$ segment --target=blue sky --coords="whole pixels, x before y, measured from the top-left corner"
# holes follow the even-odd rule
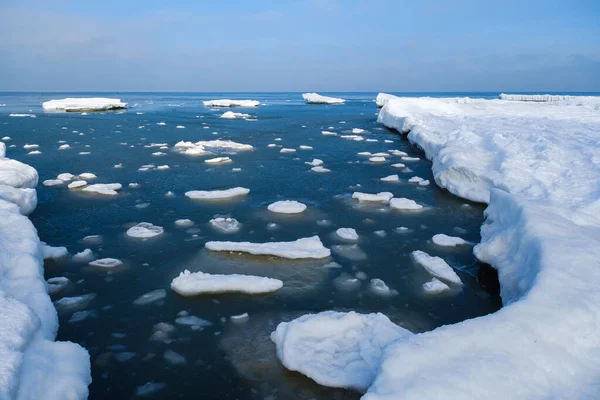
[[[134,1],[0,0],[0,91],[417,91],[600,91],[600,1],[511,0],[495,1],[455,0],[451,1],[355,0],[156,1],[152,0]]]

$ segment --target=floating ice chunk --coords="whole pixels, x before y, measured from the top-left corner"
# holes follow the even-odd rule
[[[401,151],[393,149],[388,151],[390,152],[389,153],[400,157],[404,156],[408,156],[408,153]]]
[[[380,108],[384,106],[387,102],[391,100],[398,99],[398,97],[397,96],[385,93],[378,93],[378,94],[375,101],[377,106]]]
[[[470,243],[459,237],[450,236],[443,234],[437,234],[432,237],[433,243],[440,246],[453,247],[468,244]]]
[[[285,201],[278,201],[271,204],[267,207],[269,211],[277,213],[288,214],[296,214],[304,212],[307,208],[306,205],[297,201],[283,200]]]
[[[64,99],[47,101],[42,103],[42,106],[45,111],[62,111],[71,112],[94,111],[101,111],[119,109],[123,109],[127,107],[127,103],[121,102],[121,99],[103,98],[66,98]]]
[[[327,136],[335,136],[338,134],[335,132],[330,131],[324,130],[326,131],[321,131],[321,134]]]
[[[323,167],[321,166],[314,166],[316,167],[312,167],[311,169],[313,172],[324,173],[331,172],[331,170]]]
[[[266,146],[272,148],[277,146],[278,145],[271,143],[273,144],[268,144],[268,146]]]
[[[227,199],[235,197],[247,195],[251,190],[246,188],[240,187],[237,187],[225,190],[201,191],[189,191],[184,194],[191,199],[200,200],[214,200]]]
[[[183,316],[179,316],[175,321],[177,324],[191,327],[195,330],[199,330],[213,325],[210,321],[203,319],[193,315],[185,315]]]
[[[139,183],[131,182],[133,183],[129,183],[128,186],[128,187],[133,188],[139,188],[140,186],[140,184]]]
[[[296,149],[286,148],[282,148],[280,151],[280,153],[289,153],[296,152]]]
[[[305,93],[301,95],[305,101],[309,104],[341,104],[345,102],[345,100],[340,98],[331,97],[325,96],[320,95],[316,93]]]
[[[366,130],[365,129],[357,128],[353,128],[351,132],[353,133],[351,134],[361,134],[366,133]]]
[[[59,146],[58,149],[58,150],[62,150],[69,149],[70,147],[70,145],[68,144],[63,144]]]
[[[62,173],[57,176],[57,179],[62,180],[60,181],[66,182],[70,181],[75,177],[73,174],[69,173]]]
[[[25,149],[35,149],[39,148],[39,145],[37,144],[26,144],[22,147]]]
[[[85,180],[89,180],[97,178],[97,176],[96,175],[92,173],[87,172],[78,175],[79,179]]]
[[[361,136],[355,135],[340,135],[340,138],[348,140],[358,141],[362,141],[365,139]]]
[[[66,247],[55,247],[44,244],[43,249],[43,256],[44,260],[48,259],[52,259],[56,260],[67,256],[68,255],[68,251]]]
[[[391,165],[391,167],[396,168],[405,168],[406,166],[405,164],[401,163],[395,163]]]
[[[166,387],[166,383],[160,382],[148,382],[143,385],[137,386],[135,395],[138,397],[147,397],[152,395],[162,390]]]
[[[391,200],[390,201],[389,205],[394,209],[403,210],[419,210],[423,208],[423,206],[415,202],[414,200],[405,198],[395,198]]]
[[[227,163],[232,162],[231,158],[227,157],[215,157],[217,158],[208,159],[204,161],[205,163],[214,164],[223,163]]]
[[[305,164],[315,167],[320,166],[322,166],[324,162],[323,161],[323,160],[318,159],[314,159],[310,162],[306,162]]]
[[[227,119],[244,119],[251,118],[252,116],[248,114],[242,113],[237,113],[232,111],[228,111],[226,112],[220,116],[220,118]]]
[[[169,165],[160,165],[155,168],[158,170],[165,170],[170,169]]]
[[[234,315],[230,316],[230,320],[234,323],[244,323],[248,321],[249,319],[249,315],[248,313],[244,313],[239,315]]]
[[[369,289],[373,294],[386,297],[389,296],[393,296],[398,294],[398,292],[388,287],[383,280],[376,278],[370,280]]]
[[[376,156],[378,157],[370,157],[369,160],[370,162],[375,163],[381,163],[386,162],[386,158],[384,157]]]
[[[68,323],[74,323],[82,321],[88,318],[88,317],[95,316],[96,314],[94,310],[81,310],[83,311],[78,311],[72,314],[73,315],[69,318]]]
[[[181,125],[177,125],[176,128],[177,129],[185,129],[185,126]]]
[[[12,140],[9,136],[5,136],[0,140],[4,141],[8,141]]]
[[[118,183],[112,183],[108,184],[96,184],[88,185],[81,190],[85,192],[95,193],[112,196],[119,194],[117,191],[122,189],[122,185]]]
[[[433,295],[443,293],[449,291],[450,291],[450,287],[446,284],[438,279],[434,277],[432,280],[423,284],[423,289],[425,293]]]
[[[203,101],[204,106],[209,107],[254,107],[258,106],[261,102],[254,100],[242,100],[222,99],[218,99],[220,100],[215,100]]]
[[[407,181],[410,183],[418,183],[424,180],[423,179],[423,178],[416,176],[412,177]]]
[[[119,362],[126,362],[134,358],[136,354],[137,353],[131,352],[117,352],[114,354],[114,358]]]
[[[68,278],[64,277],[55,277],[47,280],[47,286],[48,294],[52,296],[64,290],[69,283],[70,282]]]
[[[100,235],[89,235],[80,240],[82,241],[81,242],[92,245],[98,245],[102,244],[102,236]]]
[[[165,232],[162,227],[153,225],[152,223],[142,222],[128,229],[126,233],[128,237],[139,238],[151,238],[160,235]]]
[[[369,152],[363,151],[365,152],[360,152],[356,154],[359,156],[369,156],[369,157],[373,155],[371,154],[373,153]]]
[[[380,179],[381,181],[388,182],[399,182],[399,176],[397,175],[391,175],[384,177]]]
[[[175,366],[185,365],[187,362],[185,358],[181,355],[169,349],[165,351],[163,355],[163,359],[168,363]]]
[[[240,242],[227,242],[209,241],[204,245],[208,250],[217,251],[242,252],[257,255],[271,255],[279,257],[293,259],[314,258],[316,259],[329,257],[331,253],[329,249],[325,248],[317,235],[312,237],[302,238],[295,241],[287,242],[272,242],[262,243]]]
[[[418,161],[421,159],[418,157],[414,157],[405,156],[401,157],[401,160],[406,161]]]
[[[121,163],[117,164],[116,164],[112,167],[115,168],[123,168],[123,164]]]
[[[433,276],[445,281],[452,283],[461,285],[462,281],[451,266],[449,266],[441,257],[434,257],[422,251],[418,250],[412,252],[413,259]]]
[[[340,228],[335,231],[337,236],[345,240],[355,241],[358,240],[359,236],[354,228]]]
[[[95,258],[94,254],[91,249],[87,248],[81,252],[79,252],[72,256],[72,261],[80,263],[88,263],[94,259]]]
[[[278,290],[283,286],[283,282],[277,279],[257,276],[235,274],[227,275],[198,272],[191,273],[186,269],[176,278],[171,282],[171,288],[180,295],[187,296],[193,296],[201,294],[207,294],[233,292],[252,294],[259,294],[273,292]]]
[[[431,183],[430,182],[429,180],[423,180],[419,182],[418,185],[421,186],[427,186]]]
[[[133,303],[135,305],[145,305],[153,303],[162,300],[166,297],[166,289],[158,289],[144,294],[137,298]]]
[[[335,254],[340,256],[351,261],[362,261],[367,259],[367,255],[358,245],[354,244],[350,245],[335,245],[330,248]]]
[[[68,184],[68,188],[71,189],[79,188],[83,187],[87,185],[87,182],[84,180],[79,180],[71,182]]]
[[[271,340],[275,343],[278,357],[287,369],[300,372],[324,386],[353,389],[363,393],[372,384],[380,367],[383,350],[387,345],[399,339],[410,336],[411,332],[394,324],[384,314],[359,314],[355,312],[343,313],[331,311],[327,311],[317,314],[308,314],[289,322],[280,323],[271,335]]]
[[[361,281],[357,278],[350,275],[346,273],[342,273],[337,277],[333,280],[334,285],[339,291],[344,292],[348,292],[356,290],[361,286]]]
[[[235,233],[239,231],[242,225],[234,218],[226,217],[217,217],[210,220],[209,223],[216,229],[223,233]]]
[[[175,221],[175,224],[176,226],[185,228],[190,227],[194,225],[194,223],[192,220],[188,219],[179,219]]]
[[[360,202],[376,202],[387,203],[393,198],[393,194],[390,192],[382,192],[375,194],[365,193],[359,192],[355,192],[352,194],[352,198],[357,200]]]
[[[114,268],[122,265],[123,264],[120,260],[112,258],[101,258],[103,259],[98,259],[94,261],[89,262],[90,266],[108,269]]]
[[[299,149],[304,150],[311,150],[314,148],[311,146],[305,145],[301,145],[300,144]]]
[[[195,143],[182,141],[175,144],[173,148],[174,150],[183,154],[195,156],[210,154],[212,153],[211,149],[222,149],[240,151],[252,150],[254,146],[239,143],[228,140],[213,140],[209,141],[199,141]]]
[[[159,122],[155,125],[164,126],[167,124],[163,121]]]
[[[33,150],[35,151],[31,151],[26,154],[30,155],[33,155],[42,154],[42,152],[37,150]]]
[[[36,118],[36,116],[35,114],[17,113],[13,113],[9,114],[9,117],[25,117]]]
[[[76,310],[85,308],[97,295],[93,293],[85,294],[85,295],[69,297],[64,297],[54,302],[54,306],[59,313],[65,313],[72,312]]]

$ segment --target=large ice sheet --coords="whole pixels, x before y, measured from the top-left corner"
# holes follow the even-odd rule
[[[91,381],[89,357],[88,352],[78,345],[68,342],[54,342],[58,328],[58,320],[56,311],[48,295],[43,273],[43,258],[42,247],[33,224],[22,214],[24,207],[34,208],[34,203],[25,204],[20,196],[13,197],[14,193],[0,198],[0,399],[32,400],[37,399],[86,399],[88,394],[87,386]],[[37,182],[37,172],[32,168],[19,163],[0,162],[0,176],[6,177],[5,182],[12,182],[18,187],[34,187]],[[28,173],[20,174],[25,169]]]
[[[111,98],[66,98],[64,99],[47,101],[42,103],[43,109],[47,111],[57,111],[76,112],[103,111],[117,109],[122,109],[127,107],[127,103],[123,102],[119,99]]]
[[[316,93],[305,93],[301,95],[305,101],[309,104],[341,104],[345,102],[345,99],[337,98],[333,97],[323,96]]]
[[[295,241],[285,242],[269,242],[265,243],[235,242],[209,241],[204,245],[208,250],[217,251],[242,252],[257,255],[271,255],[283,258],[295,259],[312,258],[316,259],[330,257],[330,250],[324,247],[318,235],[313,237],[302,238]]]
[[[380,365],[383,348],[391,342],[411,335],[411,332],[394,324],[383,313],[365,314],[326,311],[316,314],[308,314],[289,322],[281,322],[270,336],[276,346],[278,357],[286,368],[300,372],[325,386],[354,389],[363,392],[371,385]]]

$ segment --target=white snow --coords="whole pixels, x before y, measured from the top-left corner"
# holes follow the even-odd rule
[[[237,113],[232,111],[228,111],[226,112],[220,116],[220,118],[225,119],[244,119],[251,118],[252,116],[248,114],[241,113]]]
[[[470,243],[459,237],[444,235],[446,234],[437,234],[432,237],[433,243],[439,246],[452,247],[468,244]]]
[[[414,200],[405,198],[394,198],[390,200],[389,204],[391,208],[401,210],[419,210],[423,208],[423,206],[415,202]]]
[[[288,148],[282,148],[280,151],[280,153],[289,153],[296,152],[296,149]]]
[[[233,292],[252,294],[259,294],[273,292],[278,290],[283,286],[283,282],[277,279],[248,275],[233,274],[227,275],[198,272],[191,273],[187,269],[171,282],[171,288],[180,295],[187,296],[193,296],[201,294],[207,294]]]
[[[84,192],[97,193],[102,195],[106,195],[113,196],[118,194],[117,190],[118,191],[122,189],[122,185],[118,183],[112,183],[108,184],[94,184],[86,186],[81,190]]]
[[[47,285],[43,271],[43,247],[31,222],[21,214],[24,205],[21,196],[17,196],[17,204],[13,203],[12,194],[5,195],[11,189],[29,188],[34,193],[38,178],[36,170],[29,166],[6,158],[0,156],[0,185],[4,185],[0,190],[3,194],[0,200],[0,391],[0,398],[24,400],[42,399],[55,400],[63,399],[82,400],[88,397],[88,386],[91,381],[89,356],[86,350],[76,344],[68,342],[55,342],[58,325],[57,313],[48,295],[48,291],[55,293],[65,286],[64,281],[51,280]],[[31,203],[29,212],[35,207]]]
[[[176,143],[173,148],[177,152],[188,155],[197,156],[212,154],[212,149],[222,149],[240,151],[252,150],[253,146],[246,144],[237,143],[230,140],[212,140],[208,141],[199,141],[195,143],[183,141]]]
[[[25,117],[36,118],[36,116],[35,114],[19,113],[13,113],[9,114],[9,117]]]
[[[201,191],[189,191],[184,194],[191,199],[200,200],[216,200],[227,199],[247,195],[251,190],[246,188],[240,187],[236,187],[229,189],[223,190]]]
[[[393,198],[393,194],[390,192],[380,192],[376,194],[365,193],[359,192],[355,192],[352,194],[352,198],[357,200],[360,202],[376,202],[387,203]]]
[[[285,367],[290,370],[299,372],[326,386],[352,389],[363,392],[371,385],[377,374],[384,348],[393,341],[411,336],[410,331],[393,324],[384,314],[359,314],[355,312],[346,313],[329,311],[316,314],[308,314],[289,322],[281,322],[271,336],[271,340],[275,343],[278,357]]]
[[[296,214],[301,213],[307,209],[306,205],[297,201],[283,200],[285,201],[278,201],[271,204],[267,207],[269,211],[277,213],[288,214]]]
[[[423,267],[428,272],[433,276],[445,281],[456,284],[462,284],[461,280],[452,267],[445,262],[442,258],[432,256],[420,250],[412,251],[412,256],[416,263]]]
[[[375,101],[377,106],[381,108],[382,107],[389,101],[395,99],[399,98],[398,97],[390,94],[384,93],[379,93],[377,96]]]
[[[423,178],[416,176],[412,176],[414,177],[409,178],[408,182],[411,183],[419,183],[424,180]]]
[[[538,94],[530,95],[532,94],[507,94],[501,93],[499,96],[500,100],[528,102],[561,102],[562,104],[579,105],[585,104],[600,105],[600,97],[596,96],[582,96],[560,95]]]
[[[162,227],[154,225],[150,223],[142,222],[128,229],[126,233],[128,237],[137,238],[151,238],[160,235],[164,233],[164,229]]]
[[[351,131],[352,134],[362,134],[368,132],[364,129],[360,128],[353,128]]]
[[[324,247],[318,236],[302,238],[295,241],[287,242],[272,242],[262,243],[240,242],[229,242],[209,241],[204,245],[208,250],[217,251],[242,252],[257,255],[271,255],[283,258],[295,259],[312,258],[316,259],[325,258],[330,256],[330,250]]]
[[[127,107],[127,103],[121,102],[121,99],[105,98],[66,98],[64,99],[47,101],[42,103],[42,106],[45,111],[64,111],[71,112],[94,111],[102,111],[116,109],[122,109]]]
[[[331,97],[325,96],[320,95],[316,93],[305,93],[301,95],[305,101],[309,104],[341,104],[345,102],[345,100],[340,98]]]
[[[354,228],[340,228],[335,231],[336,235],[345,240],[355,241],[359,239],[359,236]]]
[[[260,102],[256,100],[242,100],[222,99],[218,99],[220,100],[215,100],[203,101],[204,106],[209,107],[254,107],[259,106]]]

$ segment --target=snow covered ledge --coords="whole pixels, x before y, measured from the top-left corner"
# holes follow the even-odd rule
[[[479,259],[492,265],[498,270],[504,307],[496,313],[436,329],[430,332],[402,337],[383,348],[381,362],[374,381],[362,399],[370,400],[413,399],[592,399],[600,392],[600,284],[600,135],[600,116],[595,100],[541,103],[518,103],[499,100],[403,98],[387,100],[377,121],[408,135],[409,140],[423,149],[432,163],[436,182],[458,196],[489,203],[481,233],[482,241],[473,250]],[[344,355],[321,361],[338,365],[343,362]],[[314,370],[302,372],[312,377]]]
[[[89,354],[81,346],[68,342],[55,342],[58,326],[57,313],[48,295],[43,273],[43,262],[42,247],[34,227],[27,217],[22,215],[23,205],[18,201],[12,202],[8,196],[0,199],[0,399],[32,400],[37,399],[62,399],[75,400],[88,398],[88,386],[91,381]],[[28,165],[0,157],[0,189],[9,187],[16,191],[31,192],[38,182],[37,172]]]

